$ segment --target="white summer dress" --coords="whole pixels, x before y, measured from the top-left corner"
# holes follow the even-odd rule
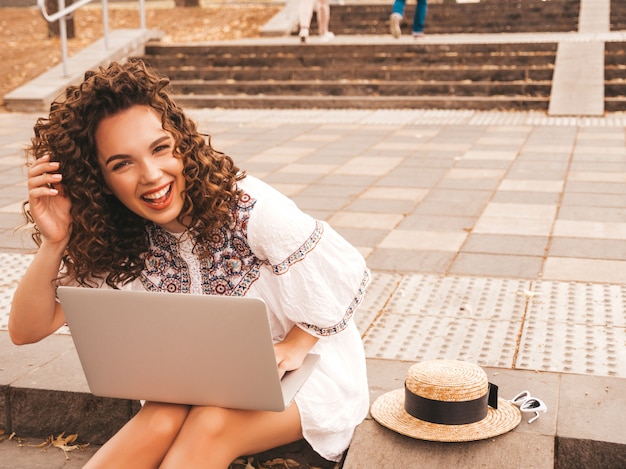
[[[146,268],[140,278],[120,288],[203,294],[235,295],[262,298],[267,304],[274,341],[281,341],[294,325],[320,338],[311,351],[321,356],[319,364],[295,397],[300,412],[304,437],[316,452],[328,460],[338,461],[349,445],[355,428],[366,416],[370,406],[363,345],[353,317],[364,295],[371,275],[361,254],[326,223],[318,221],[299,210],[295,203],[260,180],[248,176],[237,184],[245,192],[235,211],[233,225],[223,229],[211,240],[209,257],[201,259],[193,252],[190,237],[173,234],[155,225],[149,226],[150,250],[147,256]]]

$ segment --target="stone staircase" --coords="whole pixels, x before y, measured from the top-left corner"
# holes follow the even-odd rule
[[[622,112],[626,110],[626,43],[620,42],[609,42],[605,44],[605,110],[608,112]],[[626,30],[626,3],[622,0],[611,0],[610,23],[611,30],[617,31]]]
[[[610,5],[610,29],[613,31],[617,31],[626,30],[626,3],[622,0],[611,0]]]
[[[456,3],[456,0],[444,0],[438,3],[429,2],[425,30],[427,34],[488,33],[535,32],[568,32],[577,30],[580,0],[482,0],[476,3]],[[331,10],[331,18],[330,29],[341,34],[388,34],[388,23],[392,2],[381,1],[379,4],[332,5]],[[402,29],[404,33],[410,33],[416,1],[407,1]]]
[[[179,102],[187,107],[262,108],[405,108],[546,110],[548,105],[556,44],[462,44],[452,45],[400,44],[340,45],[330,44],[310,45],[164,45],[153,43],[147,45],[144,59],[163,74],[170,78]]]
[[[142,58],[164,75],[170,77],[179,102],[186,107],[261,108],[443,109],[548,110],[557,43],[438,44],[398,41],[371,44],[320,43],[300,44],[294,36],[294,44],[273,43],[220,45],[198,44],[193,45],[148,43]],[[580,0],[483,0],[478,3],[460,3],[444,0],[429,4],[426,32],[430,34],[457,33],[568,32],[577,30]],[[341,36],[388,35],[388,20],[391,7],[388,2],[377,4],[332,5],[331,29]],[[403,27],[409,34],[415,3],[408,1]],[[314,17],[311,32],[317,28]]]
[[[623,112],[626,108],[626,43],[618,42],[610,42],[605,44],[605,110],[608,112]]]

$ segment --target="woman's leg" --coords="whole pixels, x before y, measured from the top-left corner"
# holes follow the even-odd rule
[[[160,467],[164,469],[190,469],[199,468],[226,469],[231,462],[239,456],[257,453],[301,439],[302,435],[300,415],[295,402],[283,412],[270,412],[227,409],[212,407],[192,407],[182,428]]]
[[[405,6],[406,0],[395,0],[392,9],[392,13],[390,17],[390,31],[393,37],[398,38],[401,36],[401,24],[403,17]]]
[[[329,32],[330,10],[329,0],[317,0],[317,17],[319,30],[319,34],[322,38]]]
[[[419,35],[423,34],[427,11],[427,0],[417,0],[416,11],[415,11],[413,27],[413,34]]]
[[[188,415],[190,407],[178,405],[147,402],[138,413],[95,454],[83,468],[88,469],[105,468],[128,469],[157,468],[175,440]]]
[[[394,13],[402,17],[404,13],[405,6],[406,0],[395,0],[392,9],[392,14]]]
[[[313,11],[315,3],[315,0],[300,0],[299,7],[299,29],[300,27],[299,35],[302,42],[306,42],[308,38],[310,25],[312,18]]]

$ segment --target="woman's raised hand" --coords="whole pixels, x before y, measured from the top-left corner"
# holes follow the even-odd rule
[[[70,213],[71,204],[69,198],[63,194],[62,175],[58,173],[59,163],[51,161],[49,156],[45,156],[36,160],[28,170],[28,181],[29,209],[41,233],[43,239],[53,243],[66,242],[69,235],[71,218]]]

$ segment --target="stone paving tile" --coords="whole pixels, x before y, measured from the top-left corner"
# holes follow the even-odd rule
[[[451,178],[447,177],[437,184],[437,188],[456,190],[494,190],[498,187],[499,181],[497,178]]]
[[[396,226],[403,218],[403,214],[386,213],[388,214],[359,212],[338,212],[333,215],[329,221],[332,225],[350,227],[355,227],[368,229],[385,229],[389,230]]]
[[[561,199],[561,194],[557,192],[545,192],[498,190],[493,196],[492,201],[495,203],[513,203],[542,204],[557,205]]]
[[[582,181],[570,180],[567,185],[567,189],[566,193],[570,192],[575,193],[607,194],[620,195],[626,194],[626,186],[624,183],[606,182]]]
[[[500,277],[530,279],[534,279],[538,277],[542,270],[543,258],[538,256],[532,256],[478,253],[462,252],[458,254],[448,272],[459,275],[476,275]]]
[[[499,216],[493,217],[485,216],[481,216],[474,227],[473,232],[487,234],[518,235],[541,236],[549,236],[552,230],[553,220],[548,218],[535,218],[505,217]]]
[[[549,257],[545,261],[543,272],[543,278],[557,280],[566,280],[582,282],[620,283],[626,283],[626,261],[618,260],[591,259]]]
[[[427,215],[416,211],[415,213],[407,216],[404,219],[397,227],[398,230],[418,231],[448,232],[449,231],[466,233],[471,230],[475,222],[475,218],[451,215]],[[437,213],[449,213],[444,210]]]
[[[490,202],[485,208],[481,217],[492,218],[514,218],[522,220],[528,219],[539,220],[553,220],[557,212],[557,205],[540,204],[504,203]]]
[[[401,245],[404,249],[420,251],[445,251],[458,252],[464,241],[467,236],[467,232],[451,231],[423,231],[395,229],[384,238],[378,247],[382,249],[393,249]]]
[[[367,211],[375,213],[387,213],[391,212],[402,213],[407,213],[411,212],[418,202],[410,200],[374,199],[368,199],[360,198],[344,207],[344,210],[349,211],[363,212]]]
[[[607,207],[597,206],[591,207],[569,206],[562,206],[559,211],[559,219],[566,220],[571,220],[616,223],[622,223],[626,222],[626,207]]]
[[[558,219],[555,223],[552,235],[556,237],[590,238],[607,239],[626,239],[626,224],[620,221],[610,222],[603,222],[580,220],[564,220]]]
[[[365,200],[369,199],[390,200],[388,199],[397,200],[408,200],[418,204],[429,193],[429,189],[411,188],[378,188],[374,187],[368,189],[360,195],[360,198]]]
[[[422,201],[413,212],[415,214],[437,214],[435,215],[447,214],[453,216],[479,216],[490,198],[492,197],[492,192],[485,190],[464,190],[437,188],[434,188],[429,190]]]
[[[624,444],[624,433],[616,430],[622,426],[621,418],[626,400],[626,389],[612,386],[610,380],[604,377],[584,377],[564,375],[561,379],[562,385],[560,397],[563,408],[567,408],[568,412],[561,413],[559,417],[557,433],[565,437],[575,434],[575,438],[586,439]]]
[[[462,247],[462,252],[521,255],[524,256],[543,257],[547,248],[549,240],[548,236],[527,236],[505,235],[498,235],[473,233],[468,236],[467,240]]]
[[[549,181],[529,179],[520,180],[518,179],[507,179],[509,178],[503,180],[498,188],[501,191],[514,191],[547,192],[554,192],[559,193],[563,190],[564,184],[562,181]]]
[[[626,240],[598,239],[564,238],[562,237],[552,237],[548,253],[548,257],[572,257],[594,259],[601,259],[626,261]]]
[[[601,194],[585,193],[565,192],[561,201],[562,209],[569,206],[588,207],[617,207],[619,208],[626,207],[626,194]]]
[[[385,249],[377,247],[367,259],[368,264],[371,269],[384,271],[411,272],[422,272],[445,273],[456,254],[455,252],[433,251],[422,251],[399,249]]]

